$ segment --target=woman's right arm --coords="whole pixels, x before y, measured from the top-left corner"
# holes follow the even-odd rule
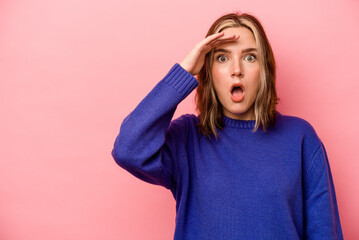
[[[115,141],[112,155],[118,165],[125,169],[140,179],[153,184],[160,185],[170,189],[176,177],[175,175],[177,164],[175,163],[177,154],[184,143],[184,127],[185,122],[180,118],[175,121],[169,126],[174,113],[177,106],[198,84],[197,80],[177,63],[176,63],[168,73],[125,119],[122,123],[119,134]]]
[[[208,36],[196,45],[180,64],[176,63],[167,74],[127,117],[123,121],[118,135],[115,141],[112,155],[118,165],[125,169],[140,179],[153,184],[160,185],[170,189],[177,178],[179,164],[177,163],[185,154],[185,146],[186,123],[183,116],[171,122],[173,116],[178,104],[195,89],[198,84],[197,79],[193,77],[200,71],[204,63],[205,56],[214,46],[239,39],[234,35],[224,35],[224,33],[219,33]]]

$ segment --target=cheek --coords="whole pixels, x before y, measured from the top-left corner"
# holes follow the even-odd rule
[[[224,74],[226,70],[225,70],[222,65],[222,67],[220,66],[214,65],[212,68],[212,77],[216,79],[220,79],[223,78]]]
[[[248,82],[250,86],[251,92],[254,96],[252,97],[255,97],[258,92],[260,84],[260,73],[259,66],[258,68],[254,68],[247,72],[247,76],[249,81]]]
[[[222,89],[221,85],[223,84],[225,77],[225,72],[222,68],[213,66],[215,67],[212,68],[212,74],[213,84],[217,92]]]
[[[245,69],[248,71],[246,72],[248,77],[254,81],[254,82],[259,81],[260,75],[260,70],[259,66],[253,66],[252,68],[252,66]]]

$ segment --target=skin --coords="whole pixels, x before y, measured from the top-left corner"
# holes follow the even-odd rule
[[[256,49],[256,43],[253,34],[247,28],[241,27],[231,27],[223,30],[225,36],[231,36],[234,34],[241,36],[237,40],[220,44],[215,47],[215,51],[219,49],[225,49],[231,52],[225,53],[221,51],[215,52],[213,61],[212,74],[215,91],[223,107],[223,114],[228,117],[240,120],[255,120],[254,107],[254,102],[258,91],[260,79],[260,66],[256,56],[258,51],[254,50],[247,52],[243,51],[251,48]],[[238,82],[242,83],[245,89],[245,97],[239,102],[234,102],[231,98],[231,85]]]
[[[219,45],[235,41],[239,39],[239,35],[237,36],[233,34],[229,35],[224,35],[224,32],[219,33],[213,34],[207,37],[195,45],[195,47],[189,52],[185,58],[180,64],[183,68],[193,75],[196,76],[201,69],[204,63],[205,57],[206,54],[213,48]]]
[[[219,33],[212,34],[196,44],[194,48],[189,52],[180,64],[183,68],[193,75],[197,75],[204,63],[205,55],[213,48],[217,49],[222,48],[228,48],[231,53],[221,57],[219,63],[216,58],[212,70],[212,75],[214,79],[215,91],[223,107],[223,114],[228,117],[243,120],[255,120],[254,109],[254,102],[259,86],[259,65],[257,61],[247,61],[254,60],[250,57],[241,53],[242,50],[248,48],[255,48],[255,40],[251,32],[243,27],[237,28],[228,28]],[[232,102],[231,97],[230,89],[233,82],[239,82],[243,84],[245,88],[245,98],[240,102]],[[218,55],[223,53],[216,53],[214,57]],[[252,52],[253,56],[257,52]]]

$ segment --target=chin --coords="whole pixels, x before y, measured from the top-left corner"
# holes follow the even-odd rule
[[[232,114],[232,118],[234,117],[238,119],[239,118],[247,117],[250,113],[250,109],[249,108],[247,109],[240,109],[236,108],[238,109],[227,109],[227,114],[228,112],[231,116]],[[251,119],[255,119],[254,113],[252,118],[251,116]]]
[[[229,113],[230,112],[233,114],[241,116],[242,115],[247,114],[249,109],[243,109],[245,110],[241,109],[236,108],[238,109],[229,109]]]

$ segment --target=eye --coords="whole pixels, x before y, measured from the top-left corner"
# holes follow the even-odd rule
[[[223,55],[219,55],[215,58],[220,62],[224,62],[227,58],[227,57]]]
[[[245,56],[245,60],[249,62],[254,62],[256,60],[256,56],[252,54]]]

